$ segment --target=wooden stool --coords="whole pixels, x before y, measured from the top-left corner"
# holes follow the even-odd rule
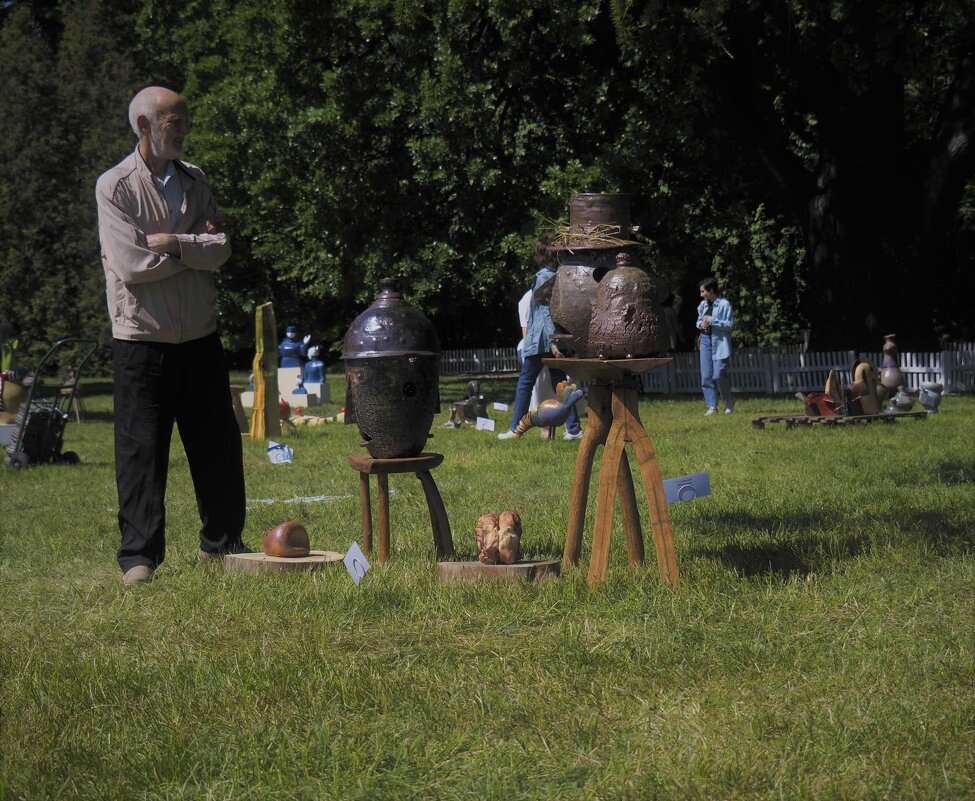
[[[568,359],[543,359],[544,363],[566,372],[573,378],[588,381],[588,422],[577,457],[562,564],[568,566],[579,562],[589,489],[595,453],[598,446],[605,445],[598,486],[596,518],[588,580],[590,586],[604,580],[607,569],[616,499],[619,496],[630,564],[641,564],[644,560],[644,545],[632,476],[624,447],[630,443],[636,457],[646,492],[661,582],[674,585],[679,581],[679,576],[668,509],[660,472],[652,443],[639,417],[638,404],[639,374],[669,362],[670,358],[645,358],[628,360]]]
[[[378,561],[383,562],[389,558],[390,530],[388,473],[415,473],[423,487],[431,519],[438,559],[453,555],[454,551],[449,523],[442,499],[430,471],[441,464],[444,458],[442,454],[424,453],[416,457],[388,459],[376,459],[366,454],[352,454],[347,457],[350,466],[360,472],[360,497],[362,509],[362,539],[365,552],[372,553],[372,524],[369,479],[370,474],[377,475],[378,491],[378,524],[379,530]]]

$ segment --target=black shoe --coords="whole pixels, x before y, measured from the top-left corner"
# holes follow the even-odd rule
[[[226,555],[233,554],[252,553],[252,550],[242,543],[237,543],[219,551],[214,552],[206,551],[201,548],[197,551],[196,561],[200,563],[222,561]]]

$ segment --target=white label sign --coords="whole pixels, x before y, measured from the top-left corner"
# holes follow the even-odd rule
[[[358,585],[367,571],[370,569],[370,565],[357,542],[353,542],[350,546],[343,560],[346,567],[355,584]]]
[[[288,445],[268,440],[268,456],[272,464],[291,463],[293,454],[293,450]]]
[[[667,504],[692,500],[710,495],[711,491],[708,473],[704,472],[665,480],[663,482]]]

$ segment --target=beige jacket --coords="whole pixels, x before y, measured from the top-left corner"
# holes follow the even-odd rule
[[[205,174],[197,167],[182,161],[173,161],[184,192],[182,216],[176,230],[172,230],[165,200],[153,181],[151,170],[137,151],[99,177],[96,187],[101,255],[106,278],[107,301],[115,339],[179,343],[201,338],[216,330],[214,272],[230,257],[230,245],[226,234],[207,234],[205,223],[218,219],[218,210]],[[175,233],[181,245],[181,257],[155,253],[147,248],[147,234]]]

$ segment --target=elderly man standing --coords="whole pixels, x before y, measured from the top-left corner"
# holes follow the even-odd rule
[[[115,453],[121,539],[118,557],[125,585],[147,583],[165,556],[165,498],[173,424],[177,425],[192,476],[201,522],[199,560],[220,559],[224,554],[247,551],[241,539],[245,516],[245,499],[241,436],[233,410],[225,355],[217,332],[214,274],[230,257],[229,238],[220,230],[219,215],[207,178],[199,168],[179,159],[190,126],[187,101],[169,89],[151,86],[137,93],[129,107],[129,122],[139,141],[134,152],[98,178],[96,189],[100,243],[113,334]]]

